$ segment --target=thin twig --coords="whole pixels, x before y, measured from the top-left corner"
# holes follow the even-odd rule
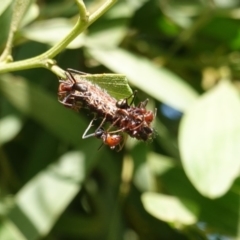
[[[10,63],[7,63],[0,65],[0,73],[22,70],[26,69],[42,67],[52,70],[51,62],[53,62],[52,58],[56,56],[60,52],[81,33],[90,25],[100,17],[113,5],[118,1],[116,0],[108,0],[93,13],[88,17],[88,13],[84,4],[83,0],[76,0],[77,4],[79,8],[79,14],[80,16],[77,22],[69,34],[66,36],[58,43],[44,53],[40,55],[26,60],[18,61]],[[58,72],[55,68],[53,72],[62,77],[62,71]]]

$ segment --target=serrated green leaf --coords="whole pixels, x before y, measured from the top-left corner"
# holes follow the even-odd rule
[[[109,49],[93,48],[94,47],[86,49],[92,56],[104,65],[116,72],[125,74],[131,83],[155,98],[180,110],[184,110],[188,108],[192,103],[196,99],[197,95],[196,91],[186,84],[182,79],[166,69],[156,67],[152,62],[145,58],[137,56],[133,54],[127,52],[121,49]],[[87,42],[85,46],[88,46]]]
[[[184,225],[190,225],[196,223],[197,219],[196,215],[197,209],[193,203],[188,201],[182,201],[178,198],[161,194],[151,192],[147,192],[143,194],[141,198],[144,206],[147,211],[152,215],[161,220],[168,222],[170,222],[177,225],[181,224]]]
[[[239,174],[240,164],[240,102],[238,93],[229,81],[223,80],[212,90],[211,90],[202,96],[186,114],[183,118],[181,123],[179,140],[182,159],[184,168],[188,176],[199,192],[206,196],[213,198],[221,196],[229,189],[232,183]]]
[[[109,93],[109,94],[117,99],[121,99],[129,97],[132,93],[132,91],[128,83],[126,76],[121,74],[89,74],[83,75],[73,74],[77,81],[77,79],[83,79],[89,81],[96,84]]]

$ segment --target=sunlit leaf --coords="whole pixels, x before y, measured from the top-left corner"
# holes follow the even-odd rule
[[[10,220],[5,219],[1,219],[0,224],[0,239],[9,240],[15,240],[13,239],[22,240],[27,240],[17,228]]]
[[[129,97],[132,93],[132,91],[128,83],[127,79],[125,75],[117,74],[94,74],[80,75],[76,74],[73,76],[77,79],[82,79],[93,82],[94,83],[101,87],[102,89],[106,90],[109,94],[117,99],[121,99]]]
[[[176,108],[176,109],[183,110],[187,109],[197,97],[197,93],[179,77],[166,69],[156,67],[152,62],[145,58],[137,56],[120,49],[108,49],[92,48],[88,48],[87,51],[96,59],[104,65],[116,72],[125,74],[129,80],[129,82],[159,100]]]
[[[38,17],[39,13],[39,8],[37,4],[33,3],[34,4],[31,4],[27,12],[23,18],[21,23],[21,27],[22,27],[28,24]]]
[[[0,10],[0,17],[2,14],[8,7],[13,1],[14,0],[3,0],[1,1]]]
[[[54,225],[56,221],[76,195],[80,188],[85,175],[85,156],[80,152],[69,152],[63,156],[58,162],[50,166],[45,170],[41,172],[25,185],[18,193],[15,199],[15,205],[9,214],[10,218],[27,239],[38,239],[42,236],[46,235]]]
[[[51,45],[55,44],[64,38],[72,29],[74,25],[70,20],[63,18],[56,18],[54,19],[38,21],[30,25],[23,29],[22,34],[27,38],[31,40]],[[81,34],[71,42],[67,47],[73,49],[81,47],[83,43],[83,35]]]
[[[4,2],[3,5],[1,1],[1,5],[2,9],[1,8],[2,13],[0,15],[0,27],[1,31],[0,38],[0,46],[2,46],[6,43],[9,32],[10,25],[11,23],[12,11],[12,7],[14,3],[15,2],[12,1],[8,2]]]
[[[230,82],[222,80],[216,87],[205,94],[196,102],[183,118],[180,129],[180,140],[179,140],[182,159],[184,168],[188,176],[196,188],[204,195],[212,198],[221,196],[228,190],[232,183],[239,174],[240,164],[240,102],[238,93],[230,83]]]
[[[6,116],[0,120],[0,145],[1,145],[9,141],[14,137],[16,136],[16,135],[20,130],[22,126],[22,123],[20,119],[15,116]]]
[[[155,217],[161,220],[173,223],[177,225],[181,224],[186,225],[190,225],[195,223],[197,219],[196,215],[197,209],[193,204],[188,201],[183,201],[178,198],[161,194],[151,192],[147,192],[142,195],[142,201],[144,206],[147,211]]]
[[[219,229],[225,234],[235,236],[238,232],[238,225],[239,215],[237,209],[239,209],[239,194],[240,182],[235,186],[236,188],[226,193],[223,197],[215,199],[210,199],[203,196],[194,188],[192,184],[184,173],[183,169],[179,166],[175,166],[175,167],[161,175],[158,179],[157,184],[164,187],[164,189],[167,189],[169,194],[185,199],[189,199],[194,202],[195,205],[198,206],[199,212],[198,216],[199,216],[198,222],[207,223],[207,226],[211,226],[215,229]],[[219,213],[222,213],[223,218],[219,218]]]

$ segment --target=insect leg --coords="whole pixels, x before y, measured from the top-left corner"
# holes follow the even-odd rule
[[[69,73],[73,73],[77,74],[86,75],[87,73],[73,69],[69,68],[67,68],[67,70]]]
[[[94,117],[89,124],[82,136],[82,139],[84,139],[94,136],[96,136],[95,132],[91,134],[86,135],[88,134],[86,133],[90,130],[89,129],[94,125],[92,124],[95,119],[96,121],[96,117]]]

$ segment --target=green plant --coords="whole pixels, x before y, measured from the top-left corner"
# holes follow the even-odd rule
[[[0,239],[129,239],[222,239],[239,238],[238,228],[239,222],[238,210],[239,194],[239,123],[240,109],[238,88],[239,70],[239,19],[237,14],[238,4],[226,7],[219,2],[138,0],[126,1],[58,1],[9,1],[3,2],[0,8],[0,45],[2,52],[0,61]],[[138,88],[136,103],[149,97],[148,109],[159,109],[155,121],[156,136],[152,143],[145,143],[129,139],[124,150],[118,153],[110,150],[107,146],[97,151],[101,142],[97,139],[80,139],[92,117],[89,112],[76,113],[60,105],[57,100],[58,77],[65,78],[64,69],[69,67],[89,73],[88,77],[101,77],[97,81],[102,80],[101,73],[111,73],[102,87],[119,99],[129,95],[130,88],[126,82],[121,82],[122,91],[112,72],[126,76],[132,88]]]

